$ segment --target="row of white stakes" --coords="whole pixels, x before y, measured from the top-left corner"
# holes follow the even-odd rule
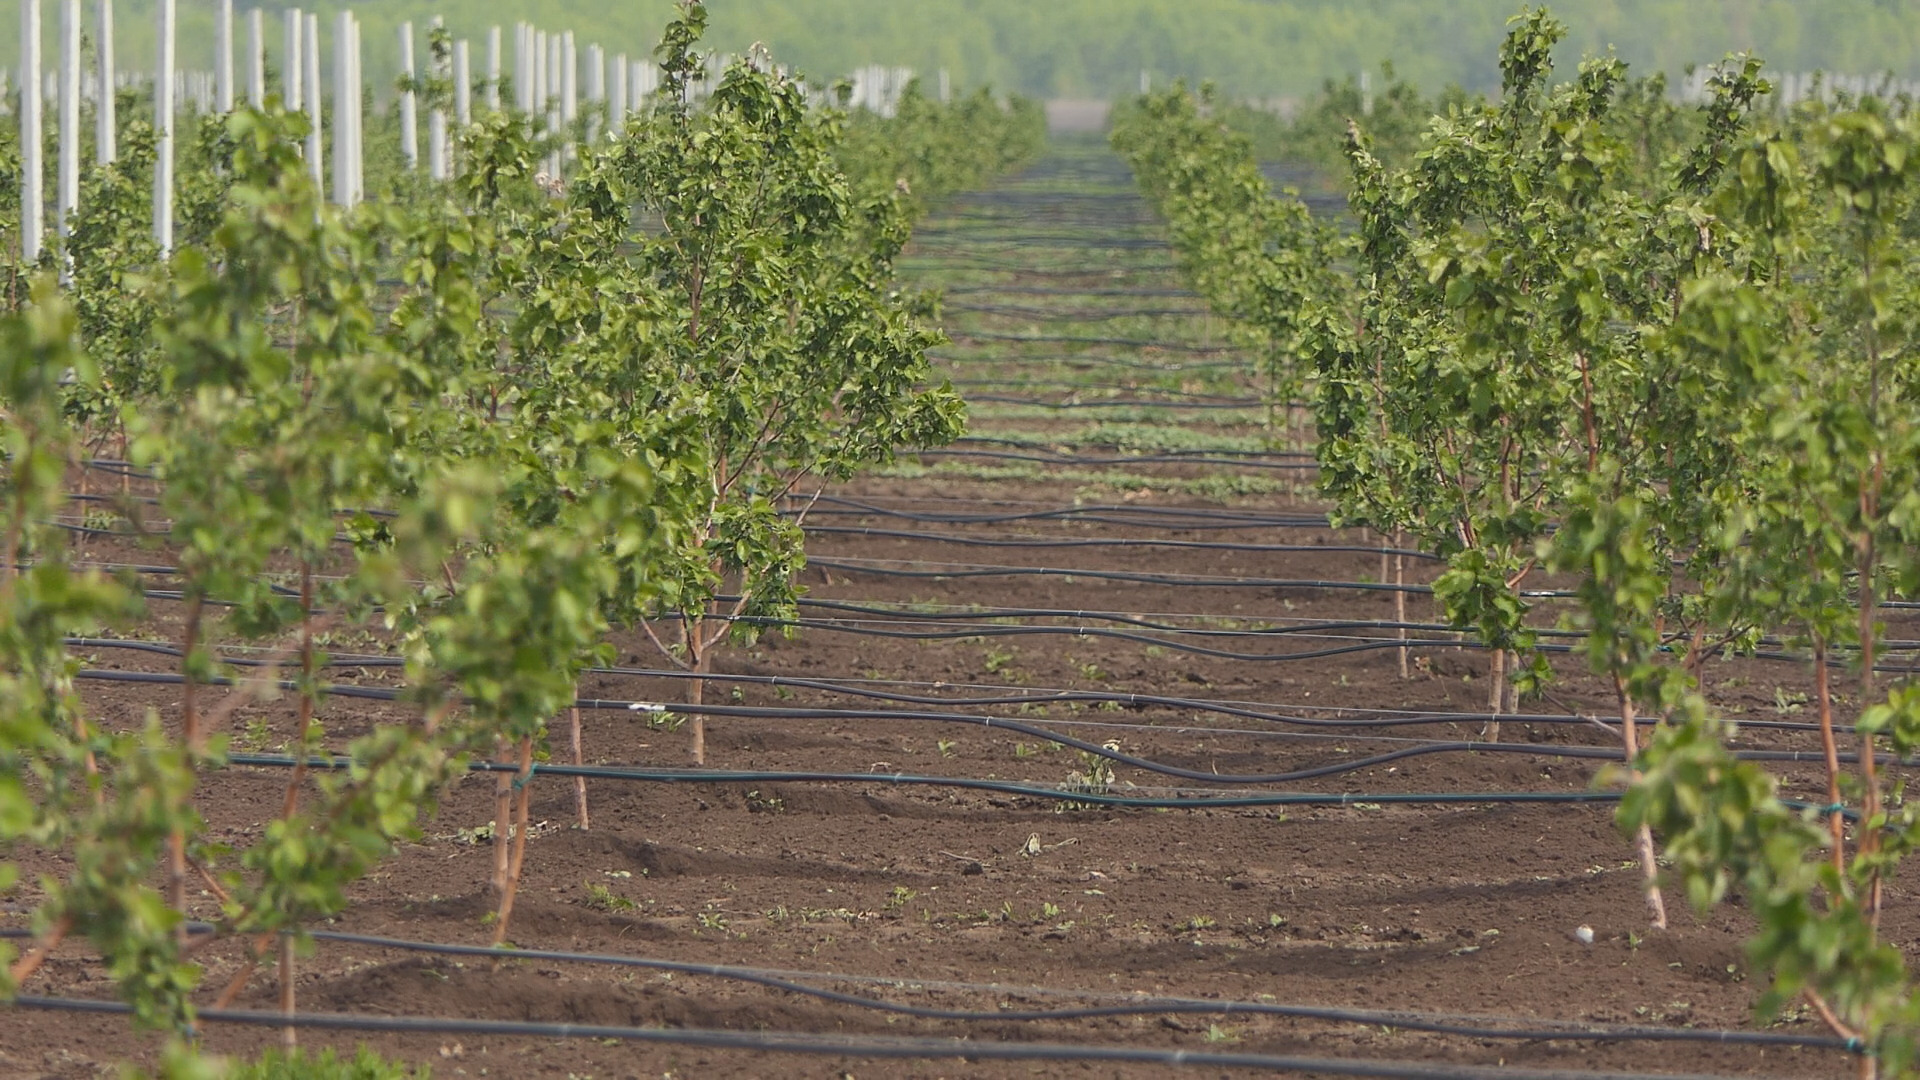
[[[140,82],[114,71],[113,0],[95,0],[96,72],[83,73],[81,56],[82,0],[54,0],[60,4],[59,60],[55,71],[45,71],[41,52],[42,0],[21,0],[20,121],[22,177],[21,249],[26,261],[39,259],[45,238],[43,178],[47,91],[57,105],[56,227],[64,237],[79,202],[80,104],[84,97],[95,104],[95,158],[104,164],[117,157],[115,95],[102,89]],[[157,54],[152,86],[156,140],[152,226],[154,239],[163,252],[172,248],[175,125],[182,96],[197,98],[210,82],[211,97],[196,104],[224,114],[236,101],[233,0],[216,0],[216,67],[209,80],[176,69],[176,0],[156,0]],[[565,130],[579,118],[579,57],[572,32],[548,33],[523,23],[515,29],[515,82],[520,110],[530,113],[543,104],[549,133]],[[333,28],[334,149],[330,196],[339,205],[352,207],[364,197],[364,143],[360,25],[350,12],[341,11]],[[291,8],[284,13],[282,106],[307,113],[310,121],[304,152],[314,181],[325,189],[318,15]],[[617,131],[659,86],[659,70],[652,64],[589,45],[586,51],[586,101],[603,106]],[[398,34],[406,87],[400,96],[401,150],[410,167],[420,167],[413,24],[403,23]],[[249,41],[244,61],[248,103],[261,108],[266,99],[264,12],[247,11]],[[454,40],[447,67],[432,74],[452,81],[456,122],[463,126],[473,119],[469,42]],[[428,173],[436,181],[450,177],[449,117],[436,106],[428,114]],[[500,108],[502,28],[494,26],[487,36],[486,108]],[[557,177],[563,161],[556,151],[548,170]]]

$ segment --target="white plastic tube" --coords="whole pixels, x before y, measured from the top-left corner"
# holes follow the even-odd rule
[[[248,56],[247,65],[248,87],[248,103],[257,110],[264,108],[266,93],[264,12],[257,7],[248,11]]]
[[[116,93],[118,85],[115,72],[113,23],[113,0],[98,0],[97,23],[98,99],[96,103],[96,160],[100,163],[110,163],[117,160],[117,138]]]
[[[486,98],[488,111],[498,112],[500,106],[501,56],[502,34],[500,26],[494,25],[489,28],[487,54],[487,81]],[[462,120],[463,124],[470,122],[470,115]]]
[[[453,70],[455,122],[463,128],[472,122],[472,91],[469,41],[461,39],[454,43]],[[497,49],[494,56],[497,62]]]
[[[351,55],[353,38],[350,13],[343,10],[337,14],[334,32],[334,78],[333,101],[334,138],[332,187],[334,202],[343,207],[353,206],[351,100],[353,96]]]
[[[302,50],[297,68],[301,76],[302,98],[309,121],[309,130],[306,141],[306,156],[310,173],[321,198],[325,197],[324,143],[323,134],[323,104],[319,55],[319,31],[317,14],[302,15],[302,31],[300,35]],[[338,150],[338,139],[336,131],[336,154]]]
[[[233,0],[218,0],[216,11],[215,46],[215,109],[223,114],[232,111],[234,102]]]
[[[39,258],[42,248],[44,225],[43,165],[44,117],[42,100],[41,13],[39,0],[21,0],[19,126],[22,186],[21,193],[21,243],[23,262],[32,263]]]
[[[401,93],[399,102],[401,147],[408,169],[417,170],[419,166],[418,112],[417,97],[410,84],[417,77],[413,41],[413,27],[411,21],[403,21],[398,28],[401,72],[408,85]]]
[[[162,254],[170,254],[173,239],[174,151],[175,123],[175,63],[176,29],[175,0],[156,0],[157,26],[157,47],[155,87],[155,106],[156,152],[154,173],[153,236]]]
[[[70,218],[77,209],[79,200],[80,118],[81,60],[81,0],[62,0],[60,34],[60,62],[58,87],[59,143],[57,162],[57,227],[62,238],[68,234]]]
[[[284,13],[283,104],[288,111],[300,111],[304,106],[303,91],[308,81],[303,72],[305,60],[309,53],[303,42],[307,21],[300,8],[291,8]]]

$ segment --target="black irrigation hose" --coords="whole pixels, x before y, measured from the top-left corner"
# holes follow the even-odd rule
[[[1350,719],[1301,716],[1251,707],[1251,703],[1160,695],[1036,687],[1021,694],[994,694],[963,697],[909,694],[872,688],[865,679],[857,682],[785,676],[688,672],[676,669],[595,668],[592,674],[735,683],[804,689],[872,700],[939,706],[1021,706],[1078,703],[1098,705],[1112,704],[1129,709],[1161,708],[1184,710],[1288,726],[1340,730],[1363,739],[1365,729],[1499,721],[1532,725],[1591,726],[1593,719],[1579,715],[1367,709],[1332,707],[1335,712],[1367,712],[1367,717]],[[1818,731],[1817,723],[1796,721],[1742,720],[1741,727],[1796,732]],[[958,688],[981,688],[967,684],[931,684],[936,688],[948,685]],[[1658,721],[1644,716],[1637,723],[1646,728]],[[1167,725],[1167,730],[1185,730],[1177,725]]]
[[[1245,653],[1190,644],[1176,640],[1099,627],[1023,626],[976,626],[952,630],[920,631],[890,630],[841,621],[800,619],[786,620],[757,616],[740,616],[728,620],[747,625],[767,627],[787,627],[902,640],[931,641],[997,637],[1060,636],[1121,640],[1160,647],[1180,653],[1215,659],[1248,662],[1277,662],[1309,660],[1396,648],[1484,648],[1479,643],[1444,640],[1380,638],[1318,649],[1275,653]],[[1535,645],[1541,652],[1571,652],[1573,646]],[[1878,664],[1875,670],[1888,670]]]
[[[1187,289],[1073,289],[1036,286],[1023,287],[986,285],[942,288],[941,293],[946,296],[990,294],[1003,295],[1081,296],[1160,298],[1176,299],[1189,298],[1201,298],[1201,294]]]
[[[313,930],[307,935],[317,941],[444,956],[474,956],[496,960],[537,961],[631,968],[713,977],[915,1019],[977,1023],[1062,1021],[1128,1016],[1177,1015],[1262,1016],[1400,1028],[1461,1037],[1528,1041],[1673,1042],[1855,1050],[1853,1042],[1828,1036],[1716,1029],[1669,1028],[1646,1025],[1599,1025],[1551,1021],[1529,1028],[1520,1020],[1444,1014],[1160,996],[1129,998],[1125,1004],[1046,1009],[963,1010],[910,1005],[826,989],[798,979],[883,986],[903,990],[952,990],[1010,996],[1104,997],[1099,992],[1006,986],[825,972],[800,972],[595,953],[434,942],[341,931]],[[0,938],[26,938],[34,932],[25,929],[0,929]],[[211,923],[188,923],[189,933],[217,932]]]
[[[1136,709],[1155,707],[1194,711],[1289,726],[1343,730],[1364,738],[1364,729],[1454,723],[1483,723],[1498,720],[1536,725],[1590,725],[1588,717],[1547,714],[1505,714],[1376,710],[1381,714],[1359,719],[1332,719],[1300,716],[1205,699],[1097,691],[1042,689],[1015,695],[991,695],[962,698],[883,691],[835,680],[621,667],[585,668],[587,676],[683,679],[796,688],[899,703],[938,706],[1042,705],[1076,703],[1102,705],[1109,704]],[[65,643],[75,648],[117,648],[179,658],[181,650],[169,644],[111,639],[69,638]],[[393,668],[405,665],[399,657],[333,657],[326,666],[336,668]],[[1811,722],[1743,720],[1742,727],[1801,732],[1818,730]],[[341,696],[368,696],[390,701],[398,696],[394,691],[337,684],[326,691]],[[148,673],[94,671],[88,678],[179,683],[177,674],[154,679],[127,678]],[[240,667],[264,667],[266,662],[249,658],[222,658],[221,662]],[[1170,730],[1204,730],[1185,725],[1173,725]],[[612,707],[631,707],[631,702],[616,702]]]
[[[1268,446],[1255,449],[1246,449],[1215,445],[1192,447],[1155,447],[1152,453],[1173,457],[1215,456],[1241,458],[1287,458],[1314,460],[1316,455],[1311,451]],[[1066,446],[1122,450],[1133,448],[1133,444],[1124,444],[1116,440],[1015,438],[1002,436],[969,435],[958,438],[957,443],[1003,446],[1021,449],[1043,449]]]
[[[1228,577],[1101,570],[1082,570],[1054,567],[994,566],[959,564],[952,568],[924,570],[864,565],[833,559],[815,557],[808,560],[808,565],[850,573],[923,579],[964,579],[994,577],[1064,577],[1195,588],[1280,588],[1399,593],[1427,595],[1434,591],[1429,585],[1311,579]],[[1574,594],[1565,590],[1523,590],[1520,595],[1529,598],[1563,598]]]
[[[1268,1016],[1398,1028],[1464,1037],[1531,1041],[1676,1042],[1853,1050],[1850,1041],[1828,1036],[1733,1030],[1669,1028],[1646,1025],[1588,1025],[1562,1022],[1540,1027],[1519,1026],[1521,1022],[1437,1014],[1174,997],[1133,998],[1126,1003],[1047,1010],[962,1010],[909,1005],[830,990],[794,980],[800,978],[885,985],[901,989],[926,988],[929,983],[892,977],[842,976],[832,973],[793,973],[746,967],[565,951],[449,944],[318,929],[309,933],[314,940],[439,955],[629,967],[720,978],[916,1019],[984,1023],[1003,1021],[1036,1022],[1150,1015]],[[1023,996],[1018,990],[997,986],[975,986],[974,990],[1008,996]]]
[[[925,256],[928,265],[912,267],[915,273],[924,273],[936,270],[976,270],[988,272],[1010,273],[1026,277],[1051,278],[1080,278],[1097,277],[1111,279],[1123,276],[1159,273],[1172,273],[1180,269],[1176,263],[1144,263],[1121,266],[1066,268],[1038,268],[1019,263],[981,258],[965,259],[954,257]],[[915,256],[907,255],[899,260],[904,268]]]
[[[1208,345],[1147,339],[1061,335],[1033,335],[1011,334],[948,328],[948,335],[956,341],[968,340],[1004,343],[1030,343],[1084,345],[1110,345],[1204,354],[1239,353],[1243,351],[1240,347],[1228,345]]]
[[[1268,403],[1265,398],[1239,397],[1228,394],[1180,390],[1143,383],[1098,384],[1082,382],[995,378],[953,378],[949,380],[955,387],[972,387],[998,391],[1033,390],[1057,390],[1067,394],[1067,400],[1081,400],[1078,395],[1115,395],[1148,392],[1162,394],[1167,399],[1181,402],[1204,401],[1219,406],[1265,407]],[[946,362],[964,364],[1000,364],[1016,362],[1005,359],[988,357],[943,357]],[[1176,373],[1176,366],[1129,365],[1165,373]],[[967,394],[970,403],[985,400],[982,394]],[[1216,365],[1185,365],[1177,370]],[[1032,399],[1005,398],[1010,401],[1023,401]],[[1094,400],[1114,400],[1108,397]]]
[[[1032,462],[1067,467],[1173,464],[1192,465],[1209,465],[1243,469],[1260,469],[1282,471],[1318,471],[1318,464],[1311,462],[1278,462],[1238,459],[1150,455],[1099,457],[1058,454],[1030,454],[1006,451],[942,448],[903,451],[901,456],[962,458]]]
[[[536,763],[528,768],[533,775],[644,782],[713,784],[848,783],[974,790],[1061,803],[1139,809],[1250,809],[1292,806],[1315,807],[1374,807],[1388,805],[1578,805],[1618,803],[1620,791],[1549,792],[1337,793],[1285,792],[1173,797],[1126,796],[1001,780],[874,772],[801,772],[766,770],[676,769]],[[283,755],[229,754],[228,764],[246,767],[292,768],[299,762]],[[469,761],[469,771],[521,773],[518,762]],[[348,758],[319,756],[307,760],[309,769],[341,770],[352,766]],[[1812,804],[1781,800],[1797,808],[1818,808]]]
[[[1073,538],[1069,539],[977,537],[959,533],[943,533],[844,526],[808,526],[805,531],[811,535],[842,535],[872,538],[901,539],[968,546],[1003,548],[1161,548],[1209,550],[1251,553],[1316,553],[1390,555],[1435,562],[1444,561],[1437,556],[1413,549],[1384,548],[1364,545],[1258,544],[1237,544],[1229,542],[1142,538]]]
[[[1256,399],[1247,399],[1243,402],[1200,402],[1146,399],[1110,399],[1087,401],[1054,401],[1008,395],[974,394],[967,397],[969,402],[1020,406],[1053,410],[1117,409],[1123,408],[1156,409],[1172,411],[1212,410],[1229,411],[1244,411],[1261,405]]]
[[[1007,365],[1027,369],[1046,364],[1083,368],[1099,367],[1114,367],[1165,374],[1212,371],[1243,371],[1249,366],[1240,360],[1185,362],[1151,361],[1117,356],[1064,354],[1037,357],[986,355],[974,356],[956,356],[946,353],[930,354],[929,359],[950,365]],[[1028,388],[1044,386],[1058,386],[1075,389],[1107,389],[1099,384],[1018,382],[992,383],[976,379],[975,385],[999,385]]]
[[[1225,774],[1210,770],[1192,769],[1140,757],[1025,722],[994,717],[914,710],[857,710],[703,704],[658,703],[600,699],[578,699],[577,708],[756,719],[938,722],[999,729],[1054,743],[1161,776],[1235,786],[1259,786],[1306,781],[1356,772],[1401,760],[1438,753],[1510,753],[1570,759],[1624,761],[1623,750],[1606,747],[1465,741],[1434,742],[1308,768],[1269,774]],[[83,670],[76,678],[129,682],[180,684],[181,675]],[[1823,761],[1823,755],[1814,751],[1737,751],[1736,756],[1744,760],[1798,763]],[[396,690],[335,685],[323,692],[396,701],[401,694]],[[605,771],[579,772],[583,768],[603,770],[608,767],[541,765],[538,771],[571,776],[614,776]],[[953,783],[965,786],[980,782],[886,774],[885,778],[894,783]],[[639,770],[648,777],[683,780],[708,775],[708,771]],[[233,764],[282,764],[281,755],[231,755]],[[849,774],[807,773],[804,777],[848,779]],[[756,772],[743,776],[773,781],[774,775]],[[217,678],[205,681],[210,685],[232,685],[232,680]],[[1023,794],[1035,790],[1026,785],[1016,785]],[[291,681],[282,680],[282,689],[293,689]],[[850,774],[856,778],[883,774]],[[778,774],[792,779],[803,774]],[[742,779],[729,772],[725,779]]]
[[[876,515],[940,524],[998,524],[1016,521],[1053,520],[1080,518],[1115,524],[1151,526],[1163,523],[1152,519],[1183,519],[1166,527],[1180,529],[1196,529],[1210,527],[1212,523],[1229,522],[1239,527],[1300,528],[1326,529],[1331,527],[1325,514],[1284,516],[1206,507],[1167,507],[1121,504],[1089,504],[1082,506],[1057,506],[1044,510],[1009,513],[931,513],[900,510],[849,497],[822,494],[816,502]],[[1134,519],[1112,520],[1099,515],[1132,514]],[[948,500],[920,499],[915,501],[952,501],[977,503],[981,500],[965,499]]]
[[[1265,407],[1261,399],[1144,386],[988,379],[952,379],[952,384],[959,388],[980,387],[991,392],[966,394],[969,403],[997,403],[1052,408],[1107,408],[1128,406],[1146,408],[1183,409],[1250,410]],[[1060,390],[1065,396],[1056,400],[1002,393],[1017,390]],[[1123,397],[1113,395],[1136,395],[1143,392],[1163,394],[1161,398]],[[1099,395],[1082,398],[1080,394]]]
[[[1205,309],[1183,308],[1078,309],[1057,310],[1013,305],[986,305],[959,303],[946,303],[941,310],[945,312],[969,313],[1045,322],[1094,322],[1130,318],[1166,318],[1206,316],[1209,312]]]
[[[1110,1046],[1010,1042],[988,1043],[956,1039],[824,1036],[812,1033],[785,1033],[434,1018],[209,1009],[196,1012],[197,1021],[262,1027],[539,1038],[593,1038],[735,1050],[892,1059],[932,1059],[1120,1062],[1215,1068],[1240,1068],[1346,1076],[1422,1080],[1732,1080],[1713,1076],[1472,1067],[1418,1062],[1374,1061]],[[14,1007],[126,1015],[132,1007],[118,1002],[22,995],[13,1000]]]
[[[938,623],[1019,618],[1049,618],[1091,620],[1185,636],[1227,638],[1243,637],[1266,638],[1306,637],[1354,640],[1354,636],[1335,632],[1379,630],[1461,633],[1463,629],[1446,623],[1351,619],[1309,619],[1287,625],[1236,629],[1184,626],[1126,613],[1091,609],[1019,608],[961,608],[945,611],[924,611],[842,601],[802,598],[799,606],[858,614],[874,615],[894,621]],[[1548,637],[1579,638],[1585,636],[1582,631],[1542,627],[1535,632]],[[1095,627],[1045,624],[1030,628],[1078,632]],[[982,629],[1022,628],[1022,624],[976,622]],[[1418,639],[1366,636],[1358,640],[1398,643]],[[1468,647],[1470,642],[1451,638],[1428,643]],[[1217,618],[1211,615],[1180,615],[1185,618]],[[1909,642],[1907,648],[1920,647],[1920,642]]]
[[[913,254],[953,251],[964,248],[993,247],[1022,249],[1056,250],[1064,244],[1092,249],[1165,251],[1170,247],[1164,237],[1113,237],[1109,235],[1067,235],[1038,233],[990,236],[975,230],[936,229],[916,230],[909,251]],[[927,239],[962,239],[965,244],[922,244]]]

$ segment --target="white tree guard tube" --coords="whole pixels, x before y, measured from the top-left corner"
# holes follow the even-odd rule
[[[19,126],[21,169],[21,249],[23,261],[31,264],[41,255],[44,227],[43,159],[44,117],[42,100],[41,13],[39,0],[21,0]]]
[[[111,163],[117,160],[117,81],[115,73],[113,22],[113,0],[98,0],[96,37],[98,94],[96,105],[96,162]]]

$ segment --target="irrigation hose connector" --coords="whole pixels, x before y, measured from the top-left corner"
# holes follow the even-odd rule
[[[627,711],[652,714],[664,714],[668,712],[668,707],[662,704],[638,701],[627,704]]]

